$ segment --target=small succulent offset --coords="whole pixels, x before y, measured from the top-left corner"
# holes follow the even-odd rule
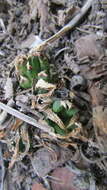
[[[77,118],[78,114],[78,110],[77,109],[72,107],[68,107],[66,102],[65,101],[57,100],[52,103],[51,108],[54,114],[52,115],[54,116],[55,113],[57,116],[57,117],[53,119],[53,117],[52,118],[51,120],[51,116],[48,120],[47,118],[47,123],[54,128],[55,133],[62,135],[66,135],[70,132],[76,128],[77,128],[76,123],[75,125]],[[60,126],[59,124],[60,122]]]
[[[36,81],[41,78],[46,81],[48,81],[49,77],[49,65],[48,60],[47,58],[40,55],[35,55],[37,56],[33,56],[26,58],[28,57],[21,57],[21,58],[18,62],[18,59],[15,64],[17,75],[18,73],[19,83],[20,87],[26,89],[31,88],[33,85],[33,83],[36,79]],[[42,73],[40,76],[41,71]]]

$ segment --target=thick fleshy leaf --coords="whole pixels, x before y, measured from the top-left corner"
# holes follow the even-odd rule
[[[27,88],[31,88],[33,84],[33,82],[36,78],[37,81],[39,77],[40,79],[40,74],[39,76],[38,74],[44,71],[47,74],[44,76],[41,76],[41,78],[43,77],[45,78],[43,79],[48,81],[49,77],[49,64],[47,59],[40,56],[33,56],[31,57],[30,57],[20,64],[18,64],[17,69],[18,71],[17,72],[19,76],[19,78],[25,78],[24,79],[26,80],[22,80],[20,79],[20,81],[19,82],[21,87],[26,89]]]
[[[52,108],[55,113],[56,113],[60,112],[63,108],[62,104],[61,106],[61,101],[58,101],[58,100],[54,102]]]
[[[66,110],[66,114],[68,117],[72,117],[76,115],[78,112],[78,110],[73,108],[71,109]]]
[[[46,120],[46,121],[54,130],[54,132],[60,135],[66,135],[66,131],[60,128],[56,123],[49,119]]]
[[[49,68],[50,70],[48,60],[46,57],[39,56],[38,59],[39,59],[41,71],[45,71],[49,76]]]

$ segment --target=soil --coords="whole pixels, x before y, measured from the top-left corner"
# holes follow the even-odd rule
[[[0,92],[0,102],[8,106],[6,109],[2,108],[0,103],[0,190],[40,190],[44,189],[49,190],[107,190],[107,111],[106,107],[107,97],[107,85],[106,83],[107,75],[107,3],[103,0],[94,0],[89,10],[76,25],[76,26],[65,33],[52,43],[49,43],[42,52],[36,52],[35,55],[39,57],[45,57],[49,61],[50,69],[51,81],[38,81],[35,88],[43,88],[47,92],[44,96],[40,94],[38,95],[34,93],[34,88],[23,89],[21,85],[21,74],[18,66],[28,59],[29,52],[44,40],[48,39],[55,34],[81,12],[81,9],[86,2],[81,0],[19,0],[0,0]],[[63,106],[63,110],[72,108],[73,111],[77,110],[69,122],[75,128],[65,135],[64,130],[64,120],[60,111]],[[51,130],[52,126],[46,123],[47,120],[57,124],[58,128]],[[62,107],[58,107],[54,104],[52,111],[51,106],[55,102],[60,101]],[[47,126],[48,133],[42,128],[36,126],[39,122],[41,126]],[[47,77],[45,71],[38,73],[38,76]],[[24,114],[23,117],[16,116],[19,112]],[[29,122],[26,122],[25,116],[29,116]],[[9,105],[14,111],[9,112]],[[69,125],[65,131],[69,130]],[[52,113],[55,108],[56,112]],[[15,114],[15,110],[19,111]]]

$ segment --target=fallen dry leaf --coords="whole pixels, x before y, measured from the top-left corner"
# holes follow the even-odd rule
[[[56,87],[57,86],[51,83],[49,83],[45,81],[42,79],[38,80],[38,82],[36,84],[36,88],[49,89],[55,89]]]
[[[4,138],[6,135],[4,131],[0,131],[0,139]]]
[[[107,108],[104,108],[104,106],[97,106],[93,108],[93,121],[95,126],[97,127],[107,135]]]
[[[89,88],[89,92],[91,96],[92,100],[91,98],[93,109],[93,121],[95,126],[97,127],[106,134],[107,134],[107,108],[105,107],[104,106],[104,97],[102,93],[102,90],[97,87],[93,84],[94,85]]]
[[[105,108],[102,106],[98,106],[94,108],[93,109],[93,118],[95,125],[99,128],[106,134],[107,134],[107,108]]]
[[[36,183],[32,186],[32,190],[46,190],[46,188],[44,188],[42,184]]]
[[[88,90],[90,95],[91,95],[91,100],[93,107],[101,105],[103,105],[104,97],[102,93],[101,89],[100,89],[93,84]]]
[[[41,33],[50,33],[52,31],[56,32],[55,31],[55,24],[54,17],[52,17],[51,13],[49,11],[48,4],[48,0],[31,0],[29,1],[30,13],[30,19],[33,20],[31,19],[35,20],[36,17],[39,17],[40,19],[40,29]]]
[[[47,175],[50,171],[63,164],[67,161],[71,159],[72,154],[70,150],[66,148],[61,148],[54,145],[54,146],[52,145],[51,149],[50,147],[44,148],[39,149],[35,154],[33,159],[31,159],[32,165],[36,174],[41,177],[43,177]]]
[[[106,152],[107,150],[107,108],[105,107],[104,106],[104,98],[105,100],[103,93],[102,94],[102,89],[100,89],[93,84],[94,85],[89,88],[89,92],[91,96],[92,100],[92,107],[93,124],[96,138],[100,148],[101,153],[102,151]],[[99,86],[99,83],[96,85]]]
[[[101,55],[101,48],[99,48],[97,41],[97,36],[93,34],[89,34],[91,35],[87,35],[78,39],[75,43],[75,49],[77,53],[77,55],[79,59],[87,56],[93,58],[93,57],[98,59]]]
[[[52,175],[53,179],[55,178],[56,179],[54,182],[54,180],[51,182],[52,190],[85,190],[89,189],[89,185],[88,183],[86,184],[84,180],[85,179],[81,180],[83,178],[79,178],[79,175],[76,174],[72,172],[67,168],[63,167],[64,168],[58,168],[53,171],[51,175]]]
[[[33,183],[32,190],[46,190],[46,188],[44,188],[42,184],[36,183],[34,185]]]
[[[102,77],[107,75],[107,71],[106,66],[107,58],[104,59],[106,60],[99,60],[94,62],[94,64],[90,65],[90,61],[89,64],[80,65],[80,70],[82,75],[87,79],[93,80],[94,79],[98,79]]]

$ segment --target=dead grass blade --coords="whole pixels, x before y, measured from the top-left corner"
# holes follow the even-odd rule
[[[12,127],[11,128],[12,130],[16,130],[22,125],[23,121],[17,118],[16,118],[14,123]]]
[[[16,144],[13,156],[10,163],[9,164],[9,169],[12,168],[18,157],[19,153],[19,146],[20,136],[18,136],[16,142]]]
[[[34,119],[18,111],[13,108],[9,107],[9,106],[4,104],[0,102],[0,109],[2,109],[6,112],[16,117],[17,118],[18,118],[23,121],[40,129],[44,131],[45,132],[49,133],[50,135],[54,136],[56,135],[52,132],[51,127],[50,127],[47,125],[43,125],[38,122]]]
[[[2,125],[5,121],[8,115],[7,113],[7,109],[4,110],[4,108],[2,112],[0,115],[0,125]],[[13,107],[14,103],[14,102],[11,98],[11,101],[10,99],[7,105],[8,106]],[[0,109],[2,109],[1,106]],[[1,126],[1,128],[2,128],[2,127]]]
[[[44,112],[47,114],[47,118],[51,120],[57,124],[61,129],[65,129],[65,125],[64,124],[61,120],[52,110],[48,108],[48,110],[47,108]]]
[[[6,135],[4,131],[2,131],[4,130],[0,131],[0,139],[3,139],[5,136]]]
[[[10,163],[9,166],[9,168],[12,168],[15,162],[23,159],[27,154],[29,150],[30,146],[30,144],[28,132],[28,128],[26,123],[24,123],[21,128],[21,132],[19,133],[18,131],[16,139],[16,144],[14,149],[14,153]],[[20,151],[20,145],[19,147],[20,141],[21,140],[25,147],[25,149],[23,153],[21,149]]]

